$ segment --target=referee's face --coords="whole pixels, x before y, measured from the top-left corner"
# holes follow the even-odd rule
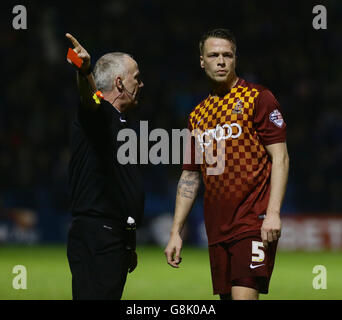
[[[126,74],[123,80],[124,87],[125,89],[125,95],[127,99],[127,103],[132,105],[136,105],[138,102],[139,94],[141,89],[144,85],[140,77],[140,73],[138,65],[134,59],[128,58],[127,62],[126,63]]]
[[[203,49],[203,53],[200,57],[201,66],[205,71],[207,75],[212,81],[216,83],[221,84],[228,82],[235,77],[236,56],[235,55],[234,45],[227,39],[215,38],[212,37],[207,39],[204,43]]]

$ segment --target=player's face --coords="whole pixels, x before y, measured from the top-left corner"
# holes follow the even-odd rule
[[[126,90],[125,91],[125,95],[127,98],[129,103],[135,105],[138,103],[139,94],[141,89],[144,85],[140,78],[140,72],[137,64],[136,61],[129,57],[126,65],[127,71],[125,76],[123,80],[123,83]]]
[[[235,77],[236,55],[235,57],[234,46],[229,40],[217,38],[208,38],[204,43],[203,50],[203,54],[200,58],[201,67],[204,69],[208,77],[213,81],[217,83],[223,83],[228,82]]]

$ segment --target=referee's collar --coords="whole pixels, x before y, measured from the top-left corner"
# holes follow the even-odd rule
[[[103,100],[103,103],[107,103],[111,108],[113,117],[120,120],[120,122],[127,125],[127,118],[125,113],[118,110],[117,107],[112,104],[107,100]]]
[[[116,112],[117,114],[122,115],[122,112],[118,110],[118,108],[114,105],[112,105],[112,106]]]
[[[126,124],[127,124],[127,118],[125,113],[118,110],[117,107],[116,108],[113,104],[112,106],[114,110],[114,112],[113,112],[119,119],[121,123]]]

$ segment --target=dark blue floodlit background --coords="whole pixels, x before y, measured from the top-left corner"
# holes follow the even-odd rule
[[[70,219],[68,208],[67,179],[70,125],[79,100],[74,71],[65,59],[69,44],[64,37],[65,32],[72,33],[91,54],[93,63],[103,54],[113,51],[122,51],[132,54],[140,66],[142,78],[145,84],[134,120],[137,128],[139,119],[148,121],[150,130],[162,127],[171,133],[172,128],[186,128],[188,114],[208,93],[208,84],[199,64],[198,42],[201,34],[209,29],[219,27],[230,28],[237,37],[237,74],[247,80],[265,85],[273,92],[280,102],[288,128],[288,146],[291,166],[287,193],[283,208],[283,214],[342,214],[342,121],[341,100],[342,69],[341,65],[342,1],[321,1],[328,10],[328,30],[315,30],[312,25],[312,8],[318,2],[304,1],[195,1],[111,0],[109,1],[59,2],[53,5],[49,2],[23,1],[28,13],[27,30],[13,30],[12,25],[14,3],[9,3],[0,12],[1,54],[0,135],[0,242],[41,243],[65,241]],[[140,243],[164,243],[168,235],[173,210],[177,184],[181,171],[181,165],[142,165],[146,189],[145,221],[138,238]],[[200,195],[189,218],[188,243],[201,244],[205,241]]]

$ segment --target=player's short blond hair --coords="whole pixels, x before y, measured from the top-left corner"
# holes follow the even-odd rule
[[[211,30],[203,34],[199,44],[200,55],[203,55],[203,50],[205,41],[209,38],[217,38],[229,40],[233,45],[234,55],[236,52],[237,47],[236,42],[236,40],[234,35],[230,30],[222,28],[219,28]]]

